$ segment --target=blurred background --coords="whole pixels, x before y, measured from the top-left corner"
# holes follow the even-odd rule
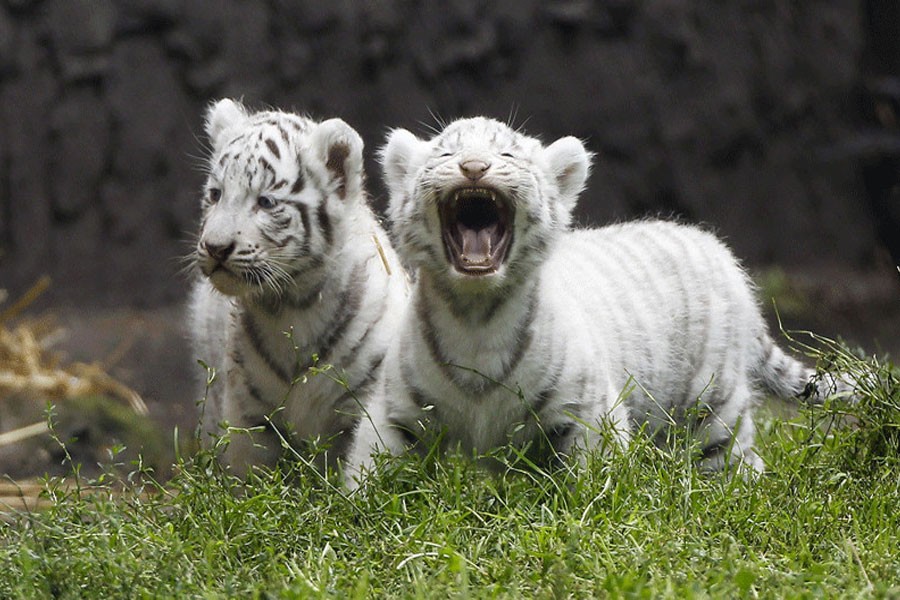
[[[548,142],[566,134],[579,136],[597,158],[577,216],[582,225],[594,225],[651,215],[702,223],[724,236],[756,277],[770,317],[773,297],[786,324],[845,339],[871,354],[900,353],[900,126],[900,3],[893,0],[753,0],[718,2],[679,0],[368,0],[205,0],[0,0],[0,290],[0,320],[9,348],[0,352],[0,368],[17,374],[30,359],[66,379],[76,366],[93,369],[97,385],[81,397],[120,397],[117,407],[130,406],[171,443],[173,426],[188,434],[196,423],[197,380],[203,373],[188,351],[180,321],[189,278],[178,272],[196,222],[205,148],[201,117],[211,100],[234,96],[256,109],[273,106],[325,118],[339,115],[359,131],[367,144],[370,191],[376,208],[384,206],[384,191],[373,155],[389,127],[405,127],[425,136],[438,120],[481,114],[505,120]],[[0,377],[0,434],[40,423],[45,397],[66,395]],[[61,450],[40,433],[0,442],[0,473],[20,474],[59,460]],[[70,408],[81,420],[60,416],[61,436],[92,440],[91,447],[148,438],[144,429],[121,434],[116,423],[98,431],[93,403]],[[34,342],[29,359],[22,357],[21,327],[27,327]]]

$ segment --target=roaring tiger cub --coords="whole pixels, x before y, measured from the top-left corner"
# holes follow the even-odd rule
[[[481,454],[511,443],[539,461],[598,443],[600,422],[610,422],[623,441],[644,424],[660,443],[673,423],[687,427],[699,441],[702,466],[721,468],[729,461],[759,469],[760,461],[753,451],[753,409],[761,387],[785,397],[817,395],[812,371],[785,354],[769,337],[748,277],[729,250],[716,237],[697,228],[663,221],[648,221],[577,230],[570,229],[571,214],[588,175],[591,156],[574,136],[563,138],[547,146],[487,117],[454,121],[431,140],[422,141],[404,129],[393,131],[382,153],[384,175],[390,191],[389,214],[401,259],[413,270],[415,281],[408,311],[387,353],[385,368],[349,455],[348,485],[355,486],[361,471],[372,467],[371,453],[382,448],[397,453],[411,445],[424,449],[435,443]]]
[[[195,258],[202,275],[194,285],[189,312],[195,354],[219,372],[208,392],[202,428],[213,434],[223,422],[236,429],[255,429],[248,434],[234,433],[223,458],[240,474],[254,464],[273,465],[283,450],[279,433],[302,449],[309,441],[331,450],[317,455],[316,465],[323,466],[344,453],[361,410],[357,404],[380,371],[388,339],[397,328],[397,317],[408,293],[406,278],[382,230],[367,205],[363,177],[363,143],[358,133],[338,118],[319,123],[291,113],[275,111],[250,112],[238,103],[224,98],[209,108],[205,125],[211,147]],[[334,372],[309,376],[311,367],[334,366]]]

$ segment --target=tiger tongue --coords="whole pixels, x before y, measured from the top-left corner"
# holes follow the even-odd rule
[[[484,228],[475,230],[461,225],[457,227],[461,238],[461,251],[460,255],[463,261],[468,264],[479,265],[483,265],[490,264],[491,260],[492,244],[492,236],[496,228],[496,224]]]

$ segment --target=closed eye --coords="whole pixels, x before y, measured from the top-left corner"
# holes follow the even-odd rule
[[[512,153],[506,152],[504,152],[500,154],[501,157],[508,158],[515,158],[515,157]]]

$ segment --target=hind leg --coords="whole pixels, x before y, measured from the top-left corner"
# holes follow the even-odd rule
[[[745,381],[735,385],[731,395],[715,412],[704,417],[697,435],[701,450],[701,456],[698,462],[701,469],[711,471],[722,471],[728,468],[737,468],[739,472],[752,473],[761,471],[763,466],[760,458],[754,449],[755,429],[754,419],[755,399],[751,388]]]

